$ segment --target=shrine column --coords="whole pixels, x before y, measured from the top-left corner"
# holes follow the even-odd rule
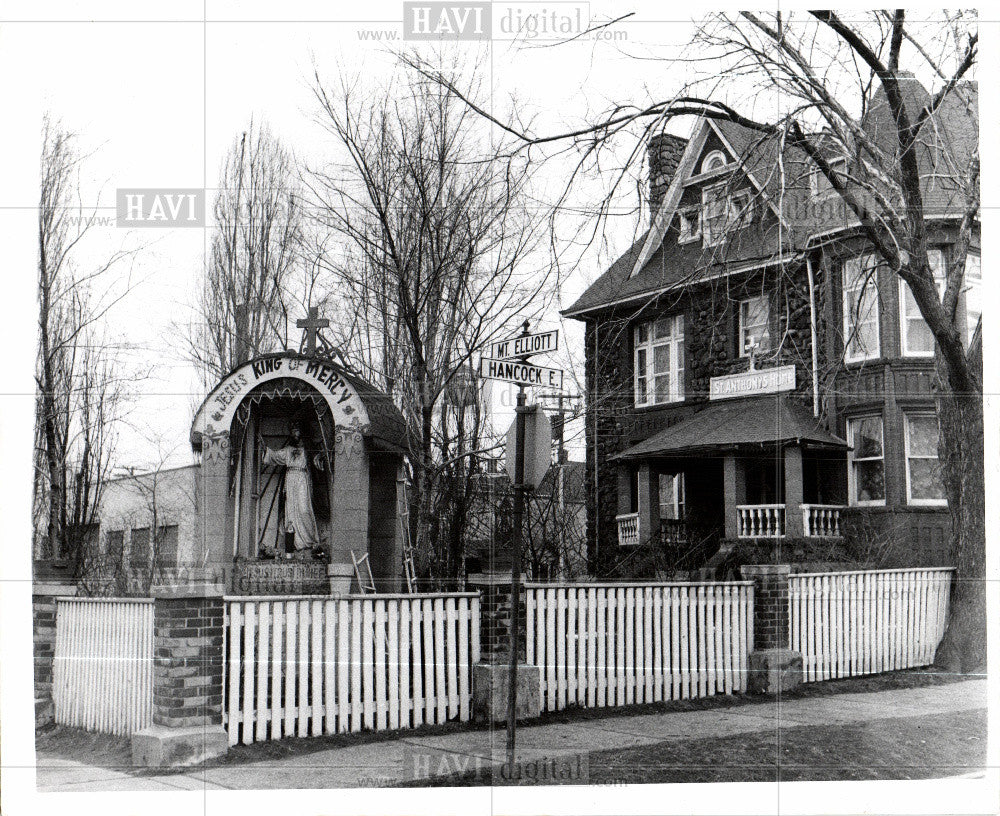
[[[335,430],[335,449],[330,563],[328,567],[331,594],[344,594],[349,592],[354,574],[352,556],[359,558],[369,551],[369,458],[366,450],[364,436],[359,424],[356,419],[352,426],[337,426]]]
[[[233,514],[229,486],[230,435],[228,431],[214,432],[209,428],[202,436],[202,461],[200,470],[199,503],[200,535],[194,543],[194,551],[178,557],[178,567],[205,567],[217,570],[216,575],[225,575],[226,581],[232,562],[232,528]]]

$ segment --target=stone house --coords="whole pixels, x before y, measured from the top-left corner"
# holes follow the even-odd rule
[[[651,138],[647,153],[651,222],[635,243],[563,313],[586,323],[588,558],[595,574],[625,578],[689,570],[727,574],[735,565],[773,560],[915,566],[946,564],[951,520],[937,468],[933,341],[904,283],[875,259],[853,216],[804,153],[734,123],[704,119],[687,140],[665,133]],[[937,111],[933,138],[920,153],[927,217],[933,222],[931,259],[942,271],[956,238],[963,193],[946,169],[966,166],[978,147],[976,87],[967,82]],[[973,341],[981,314],[978,224],[974,229],[960,304],[967,343]],[[892,138],[887,105],[877,98],[861,124],[875,140]],[[917,81],[906,82],[909,106],[922,107],[930,96]],[[852,159],[830,152],[830,159],[850,171]],[[833,151],[823,134],[816,135],[820,149]]]

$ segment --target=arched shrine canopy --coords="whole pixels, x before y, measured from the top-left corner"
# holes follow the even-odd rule
[[[205,399],[195,416],[191,431],[191,446],[202,453],[200,506],[203,558],[227,573],[236,592],[271,592],[291,588],[312,591],[329,576],[331,591],[342,577],[352,573],[352,562],[367,553],[377,587],[391,589],[397,585],[401,564],[397,518],[399,481],[403,476],[406,436],[404,419],[389,397],[325,356],[287,351],[254,358],[227,374]],[[283,467],[274,464],[266,452],[285,449],[293,428],[299,428],[309,476],[308,503],[315,518],[318,546],[312,548],[322,560],[286,564],[290,515]]]
[[[191,431],[191,443],[195,450],[202,450],[203,437],[230,432],[237,411],[249,399],[258,399],[264,385],[271,384],[293,397],[295,381],[309,386],[300,395],[314,395],[328,408],[334,427],[353,429],[369,439],[375,448],[404,453],[406,445],[405,422],[391,398],[327,358],[286,351],[255,358],[237,367],[222,379],[206,398],[196,413]]]

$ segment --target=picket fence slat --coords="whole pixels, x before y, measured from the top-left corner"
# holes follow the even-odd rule
[[[396,729],[471,718],[472,667],[479,657],[479,597],[470,593],[442,595],[332,598],[252,598],[226,599],[227,610],[225,723],[232,744],[369,729]],[[152,654],[152,609],[149,605],[149,645],[136,654]],[[149,713],[134,718],[139,728],[148,723]],[[147,695],[151,697],[151,673],[147,673]]]
[[[56,601],[56,627],[53,661],[53,702],[55,723],[118,736],[129,736],[151,724],[152,711],[153,601],[143,599],[92,599],[60,598]]]
[[[748,582],[722,582],[715,584],[557,585],[528,585],[525,589],[531,624],[527,630],[527,652],[540,668],[540,696],[543,710],[559,710],[571,705],[598,707],[703,696],[744,691],[752,626],[752,585]]]
[[[792,574],[789,579],[790,616],[789,647],[803,654],[805,682],[809,682],[917,667],[930,664],[945,629],[952,569],[933,569],[881,570],[815,574]]]

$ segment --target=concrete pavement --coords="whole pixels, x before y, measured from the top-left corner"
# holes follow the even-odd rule
[[[518,727],[518,760],[527,767],[542,768],[551,761],[571,774],[575,758],[593,751],[627,748],[673,740],[723,737],[805,725],[844,725],[901,717],[911,717],[986,709],[986,679],[976,679],[938,686],[864,693],[847,693],[782,701],[753,702],[727,708],[624,716],[611,714],[596,720]],[[504,732],[502,727],[492,731],[470,731],[423,737],[404,731],[394,740],[321,750],[314,753],[160,776],[135,776],[130,773],[97,768],[43,754],[38,756],[37,777],[39,790],[58,791],[250,789],[309,789],[383,786],[429,775],[444,775],[486,768],[504,762]]]

